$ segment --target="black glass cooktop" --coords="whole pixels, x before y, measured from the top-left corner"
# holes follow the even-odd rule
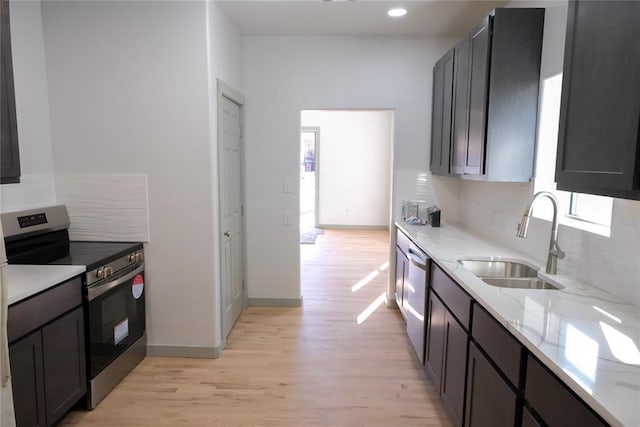
[[[128,254],[132,252],[143,248],[142,243],[124,242],[84,242],[70,241],[68,255],[50,262],[48,264],[57,265],[82,265],[86,266],[87,271],[91,270]]]

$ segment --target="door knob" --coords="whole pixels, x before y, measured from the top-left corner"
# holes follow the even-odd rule
[[[230,231],[226,231],[224,234],[225,237],[230,237],[231,235]]]

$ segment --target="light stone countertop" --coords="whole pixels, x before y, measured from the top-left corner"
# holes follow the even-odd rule
[[[85,266],[49,265],[8,265],[4,267],[4,278],[8,286],[8,304],[10,305],[20,301],[81,274],[86,271]]]
[[[613,426],[640,426],[640,307],[635,306],[591,285],[576,280],[569,276],[545,274],[543,265],[527,256],[496,243],[490,242],[453,225],[444,224],[439,228],[409,225],[397,222],[397,226],[403,231],[431,258],[502,324],[533,354],[540,360],[605,420]],[[459,264],[460,259],[485,259],[497,257],[520,261],[540,269],[539,276],[549,282],[564,287],[557,290],[545,290],[515,289],[496,287],[487,284]]]

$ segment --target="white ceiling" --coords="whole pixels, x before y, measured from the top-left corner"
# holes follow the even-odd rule
[[[233,22],[242,35],[318,36],[459,36],[465,33],[486,14],[493,8],[502,6],[508,1],[486,0],[420,0],[398,1],[376,0],[359,0],[355,2],[342,2],[326,3],[321,0],[220,0],[215,2],[226,16]],[[408,13],[405,17],[392,19],[387,16],[386,11],[395,6],[401,6],[407,9]]]

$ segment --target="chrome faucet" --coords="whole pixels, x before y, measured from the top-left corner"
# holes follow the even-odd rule
[[[529,222],[532,212],[533,206],[537,199],[542,197],[546,197],[551,200],[553,207],[553,216],[549,250],[546,267],[546,273],[551,274],[557,274],[557,258],[563,259],[565,257],[565,253],[560,248],[558,244],[558,201],[554,195],[549,192],[543,191],[535,194],[532,200],[526,209],[521,222],[519,223],[516,236],[522,238],[526,238]]]

